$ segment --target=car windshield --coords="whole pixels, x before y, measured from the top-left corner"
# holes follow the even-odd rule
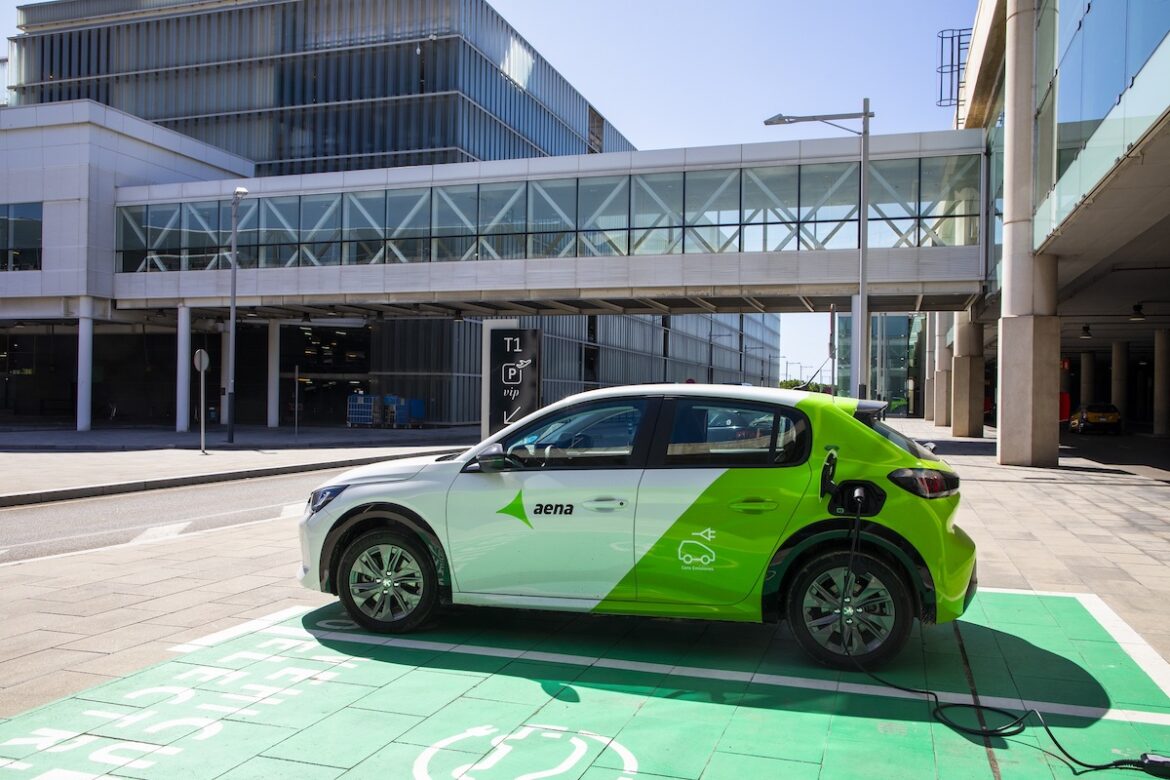
[[[859,418],[876,432],[906,452],[922,460],[938,461],[941,459],[928,449],[882,422],[871,418]]]

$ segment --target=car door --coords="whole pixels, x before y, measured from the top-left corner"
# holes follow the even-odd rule
[[[762,577],[794,510],[813,480],[808,451],[812,440],[808,419],[794,408],[746,401],[683,397],[664,401],[639,495],[635,525],[636,587],[638,602],[708,605],[731,605],[743,600]]]
[[[636,499],[658,400],[641,397],[588,402],[548,413],[500,442],[515,464],[513,469],[494,473],[463,472],[455,478],[447,497],[447,520],[454,582],[458,592],[566,599],[634,599],[633,585],[617,587],[633,568],[633,527]]]

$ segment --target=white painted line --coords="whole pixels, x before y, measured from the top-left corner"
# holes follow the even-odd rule
[[[310,611],[315,608],[311,606],[294,606],[197,639],[188,642],[169,649],[178,652],[188,652],[210,646],[251,633],[262,631],[283,621]]]
[[[191,521],[152,527],[147,529],[130,541],[130,544],[140,544],[148,542],[174,538],[178,536],[187,528],[191,525]]]
[[[305,513],[305,505],[304,501],[299,503],[289,504],[282,507],[280,515],[281,518],[292,517],[298,517]]]
[[[0,549],[0,555],[5,555],[3,554],[7,553],[9,548],[4,548],[6,549]]]
[[[128,542],[101,547],[90,548],[63,553],[0,563],[0,568],[14,566],[41,561],[50,560],[121,548],[132,544]],[[194,531],[185,535],[185,538],[201,535],[233,530],[259,524],[272,522],[281,518],[274,517],[261,520],[247,522]],[[30,546],[41,544],[43,542],[35,542],[17,546]],[[107,535],[104,533],[98,534],[86,534],[81,536],[92,536]],[[164,539],[159,541],[173,541],[173,539]],[[60,539],[50,541],[62,541]]]
[[[1033,591],[1022,589],[979,588],[982,592],[1076,598],[1122,649],[1165,694],[1170,698],[1170,664],[1127,623],[1096,594],[1085,593],[1043,591]]]
[[[1098,596],[1094,594],[1080,594],[1077,598],[1086,609],[1134,661],[1169,698],[1170,696],[1170,664],[1131,627]]]
[[[682,666],[578,655],[533,652],[525,653],[511,649],[466,644],[456,645],[381,637],[369,635],[271,625],[263,633],[302,638],[308,636],[320,639],[389,646],[400,646],[407,643],[418,648],[447,650],[457,653],[480,656],[545,660],[575,666],[675,675],[700,679],[715,679],[744,682],[780,688],[790,688],[887,698],[926,701],[921,695],[879,685],[699,667]],[[1170,712],[1155,712],[1082,706],[1051,702],[981,695],[980,702],[985,705],[1018,710],[1035,709],[1043,713],[1076,717],[1092,720],[1106,720],[1166,726],[1170,726]],[[969,693],[937,692],[943,703],[971,704],[975,701]]]

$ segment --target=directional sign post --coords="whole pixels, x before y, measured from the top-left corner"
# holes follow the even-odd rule
[[[200,377],[200,405],[199,412],[201,453],[206,454],[205,440],[206,424],[206,415],[207,409],[205,395],[205,385],[206,371],[209,365],[209,357],[207,352],[203,349],[198,349],[194,354],[193,360],[194,366],[199,373]]]
[[[541,334],[540,330],[501,328],[490,331],[489,420],[489,433],[493,433],[540,408],[540,354]]]

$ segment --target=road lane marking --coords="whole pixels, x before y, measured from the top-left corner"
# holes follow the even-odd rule
[[[142,524],[134,526],[124,527],[67,536],[46,538],[41,540],[10,545],[10,549],[48,544],[81,539],[106,536],[131,531],[142,531],[158,527],[154,524]],[[203,520],[248,512],[272,509],[286,506],[282,504],[273,504],[227,511],[194,517],[186,520],[188,524]],[[262,520],[236,524],[223,527],[240,527],[255,522],[264,522],[274,519],[281,519],[283,515],[276,517],[265,518]]]
[[[51,555],[38,556],[0,563],[0,568],[15,566],[35,561],[39,561],[70,557],[129,546],[128,541],[100,547],[89,548]],[[270,522],[281,519],[276,517],[271,517],[265,519],[245,522],[194,531],[184,535],[184,539],[200,535],[233,530]],[[21,546],[33,546],[46,543],[40,542],[31,542]],[[173,539],[165,539],[160,541],[176,541]],[[109,535],[108,534],[94,534],[96,535]]]
[[[305,508],[305,502],[298,502],[300,503],[289,504],[282,507],[280,518],[291,517],[297,517],[303,515]]]
[[[179,536],[182,532],[190,526],[192,522],[182,522],[168,525],[151,527],[141,533],[129,542],[131,544],[138,544],[172,538]]]

